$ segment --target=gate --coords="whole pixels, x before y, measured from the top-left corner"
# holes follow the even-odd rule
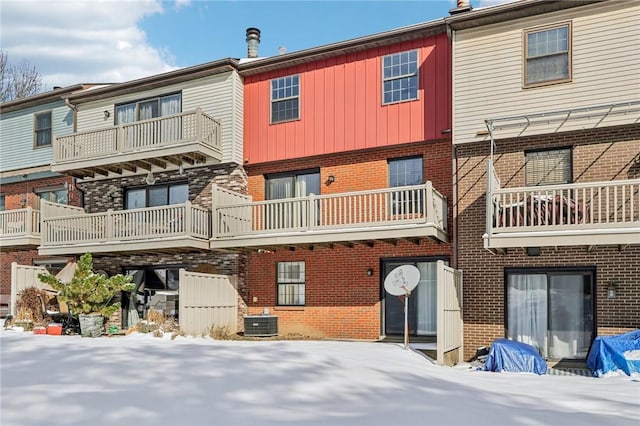
[[[443,365],[452,365],[463,361],[463,329],[462,306],[462,271],[446,266],[443,261],[437,261],[437,346],[437,363]]]
[[[238,321],[238,293],[236,287],[236,278],[231,276],[189,272],[181,268],[179,279],[179,321],[180,329],[189,335],[198,335],[209,332],[212,327],[228,327],[231,333],[236,333]]]
[[[18,293],[23,290],[29,287],[35,287],[39,289],[52,289],[47,285],[42,283],[38,278],[38,273],[46,273],[48,272],[46,268],[42,266],[38,266],[20,265],[16,262],[12,262],[11,267],[11,286],[10,313],[15,317],[17,313],[16,310],[16,302]]]

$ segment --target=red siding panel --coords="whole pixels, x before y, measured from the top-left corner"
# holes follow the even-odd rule
[[[245,139],[244,143],[245,157],[249,164],[327,154],[367,148],[388,146],[440,138],[442,129],[451,128],[450,49],[446,33],[435,36],[337,57],[245,78]],[[387,54],[405,51],[411,49],[419,49],[419,92],[417,100],[382,106],[381,57]],[[300,119],[284,123],[270,124],[270,79],[293,74],[300,74]]]

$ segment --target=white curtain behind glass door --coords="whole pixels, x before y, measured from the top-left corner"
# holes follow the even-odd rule
[[[173,142],[181,139],[182,127],[182,117],[178,116],[161,120],[161,142]],[[160,116],[163,117],[172,116],[181,113],[181,95],[172,95],[160,99]]]
[[[417,335],[435,335],[437,332],[437,287],[436,262],[418,262],[417,266],[420,272],[420,280],[414,295],[410,297],[417,297]]]
[[[546,275],[540,274],[511,274],[508,280],[508,338],[532,345],[537,348],[542,354],[546,354],[547,308],[547,282]]]

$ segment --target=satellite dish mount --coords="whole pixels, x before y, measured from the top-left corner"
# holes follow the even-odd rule
[[[418,285],[420,277],[420,272],[417,267],[410,265],[402,265],[392,270],[385,279],[384,283],[384,287],[387,292],[392,295],[402,297],[404,302],[404,345],[405,349],[408,349],[408,300],[411,293]]]

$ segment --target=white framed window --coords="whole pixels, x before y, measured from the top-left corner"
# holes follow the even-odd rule
[[[277,262],[277,299],[278,305],[291,306],[301,306],[305,304],[305,261],[298,261],[294,262]]]
[[[524,87],[569,81],[571,80],[571,23],[566,23],[549,27],[525,30],[524,35]]]
[[[179,93],[141,100],[115,106],[115,125],[130,123],[137,121],[182,113],[182,101],[181,94]]]
[[[570,147],[561,149],[530,151],[525,152],[525,178],[526,186],[534,186],[558,184],[571,183],[572,179],[572,163],[571,158],[572,156]]]
[[[292,75],[271,80],[271,124],[289,121],[296,120],[300,117],[299,105],[300,89],[299,75]]]
[[[383,104],[387,104],[418,99],[418,50],[413,50],[384,56],[382,59],[382,74],[383,78],[382,85]]]
[[[42,112],[34,114],[34,147],[50,146],[52,143],[52,115],[51,111]]]
[[[389,179],[389,188],[421,185],[423,182],[423,157],[405,157],[407,158],[388,159]],[[423,194],[422,189],[404,189],[406,190],[392,193],[392,210],[393,214],[404,214],[423,213]]]
[[[51,187],[35,188],[34,192],[39,198],[50,202],[67,205],[68,203],[68,189],[63,186],[53,186]]]

